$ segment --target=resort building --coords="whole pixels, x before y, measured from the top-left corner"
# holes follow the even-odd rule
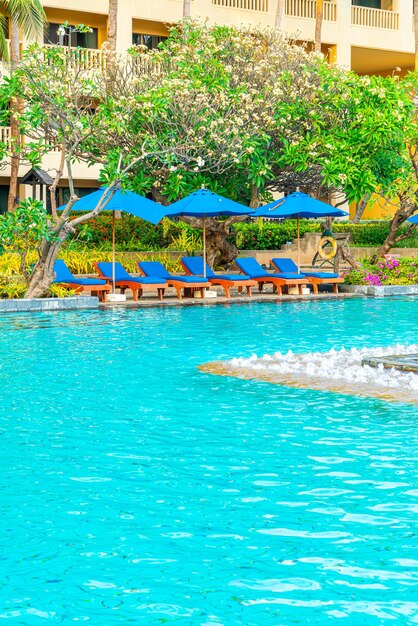
[[[331,62],[336,62],[361,74],[390,74],[395,71],[405,72],[414,67],[413,0],[324,0],[322,39],[322,49]],[[64,22],[90,25],[92,33],[72,33],[70,45],[83,47],[90,52],[82,58],[93,66],[100,66],[101,48],[106,39],[108,12],[108,0],[92,0],[87,4],[81,0],[42,0],[49,23],[49,28],[45,35],[45,44],[63,43],[57,28]],[[169,24],[182,18],[183,0],[120,0],[117,30],[117,49],[122,52],[133,44],[144,44],[152,49],[167,36]],[[277,0],[191,0],[191,16],[206,18],[208,22],[236,25],[274,25],[277,5]],[[316,0],[286,0],[282,26],[285,31],[296,35],[300,41],[311,41],[314,36]],[[97,186],[97,168],[79,164],[74,167],[78,190],[81,196],[84,189]],[[1,171],[0,184],[0,210],[4,209],[8,186],[8,170]],[[55,167],[57,155],[51,152],[43,166],[46,171]],[[2,140],[7,139],[9,128],[3,126],[0,130]]]

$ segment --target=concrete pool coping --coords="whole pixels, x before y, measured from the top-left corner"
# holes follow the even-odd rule
[[[414,295],[418,295],[418,285],[386,285],[376,286],[340,284],[340,290],[344,293],[348,293],[376,297]]]
[[[252,297],[241,295],[234,295],[229,299],[225,298],[222,290],[217,290],[217,297],[204,299],[189,297],[178,300],[174,291],[169,290],[161,303],[155,295],[146,295],[136,302],[132,300],[132,295],[128,291],[126,303],[101,302],[94,296],[74,296],[66,298],[7,299],[0,301],[0,313],[37,312],[96,309],[123,308],[141,308],[175,306],[209,306],[221,304],[249,304],[259,302],[273,302],[277,303],[290,302],[305,302],[323,300],[331,300],[361,297],[381,297],[411,295],[418,295],[418,285],[408,286],[390,286],[374,287],[346,285],[340,285],[340,291],[337,295],[329,291],[323,291],[316,295],[312,293],[308,295],[290,295],[286,294],[279,296],[271,292],[261,293],[255,292]]]
[[[99,299],[94,296],[73,296],[66,298],[42,298],[20,299],[10,299],[0,300],[0,313],[35,312],[74,310],[97,309],[99,305]]]

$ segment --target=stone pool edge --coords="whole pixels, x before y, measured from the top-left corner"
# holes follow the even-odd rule
[[[418,285],[396,285],[376,286],[354,285],[341,284],[340,287],[340,292],[348,294],[364,295],[373,297],[392,296],[418,295]]]
[[[20,299],[10,299],[0,300],[0,313],[33,312],[58,311],[69,310],[92,309],[97,309],[99,305],[99,301],[98,297],[92,296],[75,296],[66,298],[42,298]]]

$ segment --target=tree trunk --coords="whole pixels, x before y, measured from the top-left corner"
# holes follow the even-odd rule
[[[370,198],[370,194],[366,194],[360,201],[356,203],[356,212],[354,218],[353,217],[352,223],[358,224],[359,223],[368,204]]]
[[[372,261],[375,262],[389,252],[396,242],[396,236],[399,228],[406,220],[410,215],[406,214],[404,210],[401,207],[395,214],[390,223],[389,233],[383,243],[372,257]],[[413,213],[411,211],[411,216]]]
[[[415,70],[417,70],[418,68],[418,0],[413,0],[414,23],[414,27],[415,49]]]
[[[28,287],[24,297],[27,298],[39,298],[47,295],[54,280],[54,264],[63,240],[60,238],[57,240],[45,243],[42,257],[36,265],[30,277]]]
[[[231,232],[231,222],[227,220],[223,222],[219,222],[213,218],[206,220],[206,241],[207,261],[210,267],[222,265],[229,265],[234,261],[238,254],[238,250],[234,242],[230,242]],[[235,217],[234,221],[238,221]]]
[[[349,246],[349,242],[350,236],[348,235],[345,240],[338,240],[337,254],[334,261],[334,271],[339,273],[339,269],[340,261],[342,260],[349,264],[352,268],[356,269],[360,269],[360,263],[356,260],[351,251]]]
[[[316,7],[315,26],[314,49],[317,52],[321,52],[321,39],[322,31],[323,9],[323,0],[317,0]]]
[[[191,12],[191,0],[183,0],[183,19],[190,18]]]
[[[14,211],[18,202],[18,182],[20,159],[18,146],[21,140],[19,129],[18,118],[22,104],[21,100],[17,98],[10,99],[10,130],[11,152],[11,165],[10,182],[8,198],[8,211]],[[19,24],[16,20],[12,20],[11,31],[10,56],[11,66],[11,73],[20,59],[20,28]]]
[[[118,0],[109,0],[108,20],[107,25],[107,36],[108,50],[112,52],[116,52],[117,42],[117,30],[118,8]]]
[[[276,12],[275,23],[275,27],[276,29],[280,29],[282,25],[282,21],[284,13],[286,0],[277,0]]]

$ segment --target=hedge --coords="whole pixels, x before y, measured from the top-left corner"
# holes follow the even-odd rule
[[[256,249],[260,250],[279,249],[283,245],[297,238],[297,220],[286,220],[280,223],[272,222],[254,223],[239,223],[234,225],[235,239],[239,249]],[[381,222],[367,222],[359,224],[355,224],[344,222],[337,222],[333,224],[332,229],[334,233],[349,232],[351,236],[350,245],[364,247],[376,247],[383,243],[389,231],[389,222],[379,221]],[[321,232],[320,223],[312,220],[300,220],[300,227],[301,236],[307,232]],[[406,239],[399,243],[399,247],[418,247],[418,230],[416,236],[410,239]],[[401,230],[406,230],[406,226]]]
[[[124,214],[120,219],[116,220],[116,246],[119,251],[142,251],[172,249],[184,249],[185,241],[189,243],[189,249],[200,249],[201,231],[181,222],[174,223],[166,219],[156,226],[132,216]],[[239,249],[279,249],[282,245],[297,238],[297,220],[286,220],[282,222],[240,222],[233,225],[233,239]],[[337,222],[332,225],[334,233],[350,231],[351,236],[351,245],[372,247],[379,246],[384,240],[390,228],[387,221],[357,223]],[[95,219],[88,222],[80,236],[79,243],[84,246],[87,241],[89,246],[107,251],[111,246],[112,216],[108,213],[103,213]],[[321,232],[319,221],[300,220],[301,235],[307,232]],[[399,247],[418,247],[418,230],[416,236],[400,242]]]

